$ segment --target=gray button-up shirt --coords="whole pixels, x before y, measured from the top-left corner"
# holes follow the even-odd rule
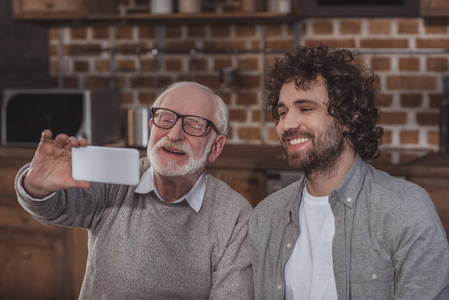
[[[340,299],[449,299],[449,246],[446,235],[434,206],[427,192],[415,184],[389,175],[370,166],[357,156],[353,165],[341,183],[329,196],[329,201],[334,214],[336,231],[333,242],[333,261],[338,297]],[[269,196],[257,206],[250,221],[249,240],[252,256],[255,286],[255,299],[285,299],[285,266],[300,233],[298,214],[306,179],[302,179]]]

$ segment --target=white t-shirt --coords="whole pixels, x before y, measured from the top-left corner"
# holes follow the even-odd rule
[[[286,299],[291,300],[307,299],[314,300],[320,299],[324,300],[333,299],[337,299],[337,294],[334,274],[333,270],[332,247],[332,243],[335,232],[335,220],[327,197],[314,197],[310,195],[305,186],[304,190],[302,203],[299,209],[299,219],[301,234],[297,240],[293,251],[286,265],[285,271],[286,283]]]

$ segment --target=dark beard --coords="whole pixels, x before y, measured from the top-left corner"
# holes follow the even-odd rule
[[[345,140],[340,129],[341,125],[335,122],[328,126],[323,134],[317,136],[309,134],[308,135],[312,140],[313,144],[312,148],[305,154],[293,152],[288,152],[287,148],[285,145],[284,148],[289,166],[293,169],[302,170],[308,177],[331,172],[336,169],[339,159],[345,148]],[[298,136],[298,131],[294,131],[283,134],[283,136]]]

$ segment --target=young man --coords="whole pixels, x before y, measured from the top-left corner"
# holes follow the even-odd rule
[[[71,175],[71,151],[72,147],[87,146],[87,140],[78,140],[63,134],[56,136],[53,141],[51,131],[44,131],[33,161],[19,172],[15,182],[19,203],[42,224],[87,228],[89,235],[89,252],[85,277],[80,295],[80,299],[253,299],[253,280],[249,254],[246,243],[247,227],[251,211],[250,203],[221,181],[203,172],[207,162],[215,161],[224,146],[229,125],[229,113],[223,101],[208,88],[193,82],[180,82],[171,86],[158,97],[152,109],[153,115],[150,121],[151,133],[148,149],[148,158],[141,158],[141,179],[137,186],[115,185],[75,181]]]
[[[322,45],[316,48],[296,47],[281,60],[277,60],[265,79],[267,104],[277,122],[276,130],[290,166],[304,172],[305,176],[297,182],[269,196],[256,207],[250,221],[249,240],[252,256],[255,285],[255,299],[449,299],[449,247],[445,232],[429,195],[415,184],[390,176],[364,162],[378,155],[378,146],[384,130],[377,126],[378,110],[374,105],[375,92],[372,86],[373,76],[371,72],[360,69],[354,64],[354,56],[350,51],[332,49]]]

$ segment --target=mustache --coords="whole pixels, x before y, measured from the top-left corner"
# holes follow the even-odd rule
[[[286,139],[294,138],[301,137],[303,137],[312,139],[314,138],[314,134],[310,132],[301,130],[294,129],[294,130],[285,131],[282,135],[281,139],[284,143]]]
[[[193,155],[193,151],[189,144],[183,141],[174,142],[169,139],[167,138],[169,137],[164,137],[158,141],[154,147],[158,150],[162,148],[171,148],[177,151],[182,152],[188,155],[188,156],[192,156]]]

